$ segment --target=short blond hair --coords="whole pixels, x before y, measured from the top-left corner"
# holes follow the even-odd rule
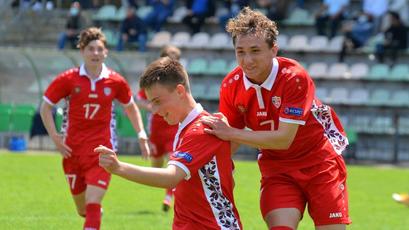
[[[101,29],[99,28],[93,27],[92,27],[82,30],[79,36],[79,40],[76,48],[83,49],[91,42],[95,40],[99,40],[102,41],[105,47],[107,46],[106,38]]]
[[[269,19],[264,15],[261,12],[253,10],[248,7],[244,7],[237,16],[229,20],[226,26],[226,31],[231,34],[233,40],[233,44],[235,44],[237,36],[242,35],[246,35],[253,34],[259,36],[264,36],[265,40],[270,47],[273,47],[276,43],[277,37],[279,33],[275,22]]]

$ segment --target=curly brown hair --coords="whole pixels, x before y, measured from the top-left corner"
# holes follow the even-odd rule
[[[188,92],[190,92],[190,88],[189,84],[188,75],[186,71],[182,65],[176,60],[169,57],[162,57],[149,64],[145,70],[141,77],[139,81],[140,89],[147,89],[151,87],[156,84],[159,84],[165,86],[170,90],[175,89],[178,84],[183,85]]]
[[[76,48],[83,49],[91,42],[95,40],[99,40],[102,41],[105,47],[107,46],[106,38],[101,29],[99,28],[93,27],[92,27],[82,30],[79,36],[79,40]]]
[[[279,33],[275,22],[269,19],[259,11],[253,10],[248,7],[244,7],[237,16],[229,20],[226,26],[226,31],[231,34],[233,40],[233,44],[235,44],[237,36],[242,35],[254,34],[258,36],[264,36],[265,40],[270,47],[270,48],[274,46],[276,42]]]

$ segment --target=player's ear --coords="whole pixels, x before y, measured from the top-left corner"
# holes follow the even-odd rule
[[[186,94],[186,89],[182,84],[179,84],[176,86],[176,90],[178,94],[179,95],[181,96]]]
[[[279,46],[278,48],[278,44],[274,44],[271,49],[272,49],[273,55],[274,57],[277,56]]]

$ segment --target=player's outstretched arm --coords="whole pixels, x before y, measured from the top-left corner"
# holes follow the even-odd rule
[[[288,149],[294,139],[296,134],[298,130],[298,124],[293,124],[282,122],[280,121],[278,129],[273,131],[256,131],[240,129],[230,127],[227,121],[224,117],[216,116],[209,116],[201,118],[202,122],[210,127],[210,129],[204,129],[205,132],[216,136],[222,139],[242,144],[248,145],[252,147],[266,149],[274,149],[283,150]]]
[[[146,158],[150,156],[150,150],[148,140],[144,127],[141,115],[139,109],[136,104],[133,101],[132,103],[124,107],[125,111],[133,126],[133,127],[138,134],[139,143],[143,159],[144,158]]]
[[[109,172],[124,178],[128,180],[133,181],[138,183],[155,187],[168,188],[174,188],[185,176],[186,178],[186,173],[180,168],[174,165],[170,165],[166,168],[160,168],[144,167],[130,164],[119,161],[117,157],[115,152],[108,148],[104,146],[98,146],[94,151],[100,154],[99,157],[99,162],[100,166],[104,168]]]
[[[71,148],[65,144],[62,135],[58,134],[57,129],[56,131],[54,119],[52,113],[53,106],[45,102],[43,102],[40,109],[40,114],[44,125],[50,137],[51,137],[57,148],[64,158],[67,158],[71,156]]]

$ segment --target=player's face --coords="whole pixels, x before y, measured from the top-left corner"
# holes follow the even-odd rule
[[[108,51],[105,46],[103,42],[100,40],[93,40],[86,46],[82,49],[81,50],[81,54],[83,58],[84,62],[86,66],[100,66],[104,62],[106,57],[107,57]]]
[[[147,98],[151,103],[152,107],[152,112],[159,115],[163,117],[166,122],[170,125],[174,125],[177,124],[183,120],[183,108],[181,108],[181,100],[183,92],[181,92],[179,88],[184,86],[179,85],[176,89],[169,89],[169,88],[159,84],[155,84],[149,88],[145,90]]]
[[[236,39],[235,46],[235,50],[236,58],[238,63],[242,68],[244,72],[250,80],[254,83],[260,83],[264,82],[267,78],[271,71],[272,65],[272,60],[277,54],[277,45],[270,48],[263,36],[251,35],[239,35]]]

